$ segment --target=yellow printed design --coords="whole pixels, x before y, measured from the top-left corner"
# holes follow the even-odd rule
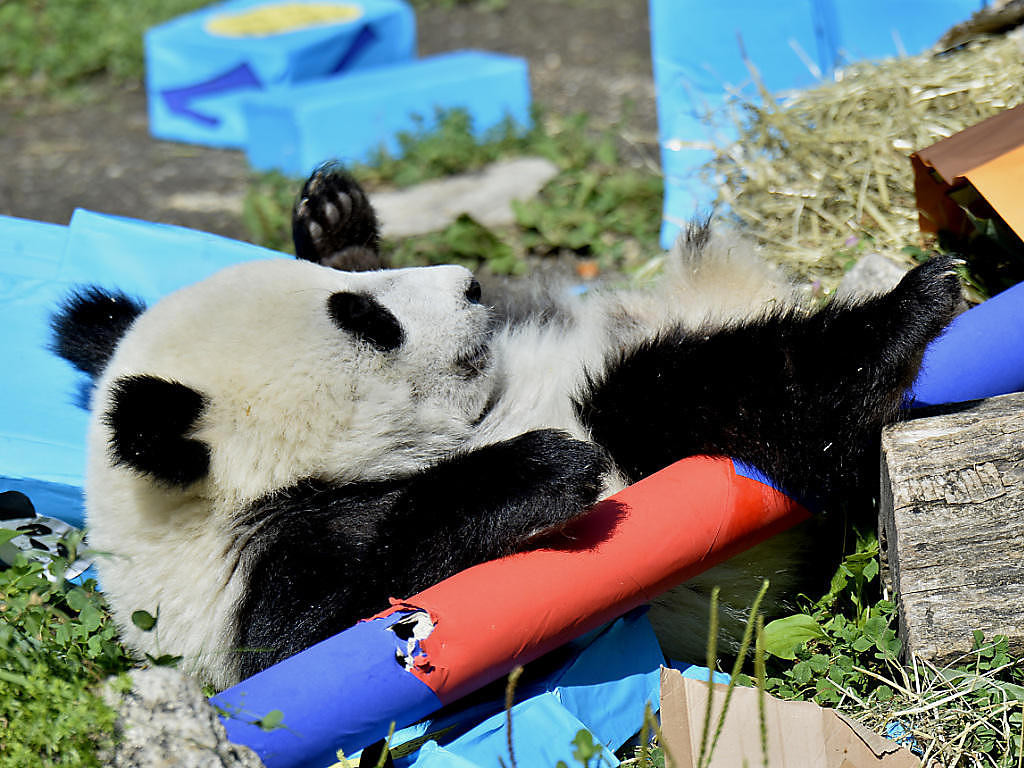
[[[308,3],[286,2],[265,5],[235,13],[225,13],[214,16],[206,22],[205,29],[209,34],[232,38],[255,37],[264,37],[296,31],[312,27],[352,22],[364,15],[361,5],[349,3]]]

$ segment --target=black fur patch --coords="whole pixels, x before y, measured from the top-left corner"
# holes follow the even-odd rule
[[[102,418],[112,432],[110,447],[115,463],[126,465],[170,487],[184,488],[205,476],[208,472],[210,456],[208,446],[188,436],[205,408],[206,400],[200,393],[180,383],[149,376],[140,375],[120,378],[112,386],[110,406]]]
[[[381,351],[390,351],[399,348],[404,340],[404,332],[397,318],[374,298],[366,294],[347,292],[337,292],[328,298],[328,310],[331,318],[336,326],[371,344]]]
[[[679,459],[694,455],[727,455],[758,467],[800,500],[822,510],[849,505],[865,506],[877,485],[879,430],[897,416],[905,392],[916,377],[924,349],[954,316],[960,301],[960,287],[949,259],[939,259],[912,270],[892,292],[855,305],[835,302],[816,314],[786,313],[721,330],[694,331],[680,328],[642,344],[612,363],[577,404],[580,417],[617,463],[635,481]]]
[[[133,322],[146,309],[144,304],[121,293],[92,286],[77,290],[66,298],[50,320],[53,334],[52,350],[80,370],[94,378],[98,377],[106,366],[118,343]]]
[[[241,648],[266,649],[240,655],[242,677],[249,676],[388,607],[388,598],[409,596],[472,565],[537,545],[537,534],[555,531],[582,514],[599,496],[603,474],[610,468],[603,450],[552,430],[539,430],[448,459],[411,477],[341,486],[309,480],[258,501],[239,522],[239,537],[249,536],[241,557],[249,566],[249,581],[237,613],[238,643]]]

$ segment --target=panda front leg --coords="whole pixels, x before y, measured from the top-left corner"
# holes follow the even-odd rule
[[[388,597],[406,598],[470,566],[535,546],[543,534],[552,533],[583,514],[599,497],[609,462],[604,450],[553,430],[538,430],[451,457],[410,477],[345,485],[311,481],[264,499],[248,516],[259,524],[250,547],[256,554],[248,565],[246,594],[237,610],[238,645],[264,651],[240,656],[240,676],[249,676],[388,607]]]
[[[355,179],[338,164],[327,164],[317,169],[305,183],[293,209],[292,222],[293,238],[297,257],[337,269],[348,271],[361,271],[381,268],[382,264],[379,251],[379,226],[375,212],[364,191]]]
[[[869,478],[877,473],[877,445],[879,428],[896,417],[907,390],[916,377],[925,346],[942,332],[959,307],[962,295],[952,259],[942,257],[913,269],[892,292],[858,303],[834,302],[816,313],[784,310],[744,323],[716,329],[675,328],[632,349],[610,365],[577,402],[579,414],[595,440],[609,450],[613,460],[635,481],[681,458],[693,455],[727,455],[756,466],[791,494],[821,510],[863,500],[865,489],[875,492]]]

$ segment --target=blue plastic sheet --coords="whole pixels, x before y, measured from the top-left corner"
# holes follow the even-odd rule
[[[415,55],[415,20],[411,8],[402,0],[361,0],[331,3],[314,0],[317,5],[335,5],[351,12],[353,19],[322,23],[273,34],[230,36],[210,30],[209,23],[246,12],[271,11],[276,7],[308,4],[308,0],[234,0],[184,15],[149,30],[145,36],[146,82],[151,133],[156,137],[224,147],[242,147],[247,137],[241,104],[252,94],[317,78],[324,78],[410,59]],[[281,18],[295,17],[282,8]]]
[[[522,58],[479,51],[461,51],[278,90],[250,98],[245,105],[248,138],[245,146],[250,164],[257,170],[276,170],[303,177],[324,161],[365,162],[382,147],[395,156],[401,155],[397,133],[417,128],[416,115],[426,129],[436,124],[436,108],[468,110],[478,136],[510,117],[522,128],[530,126],[530,95],[527,63]]]
[[[510,712],[513,725],[511,736],[516,760],[519,765],[540,766],[555,766],[558,761],[564,761],[568,765],[579,765],[573,756],[574,747],[572,741],[580,730],[584,730],[588,727],[561,705],[554,693],[547,692],[515,705]],[[499,757],[505,760],[506,765],[511,765],[508,749],[507,713],[502,712],[492,716],[453,742],[444,747],[447,751],[479,768],[486,768],[497,765]],[[621,764],[612,752],[602,746],[599,764],[613,768]],[[414,765],[421,768],[418,760]]]
[[[93,284],[120,289],[149,303],[179,287],[201,279],[225,266],[254,258],[281,257],[273,251],[192,230],[115,217],[78,210],[67,227],[0,216],[0,346],[5,356],[6,372],[0,379],[0,490],[18,490],[30,497],[39,515],[56,517],[78,527],[83,524],[82,490],[85,462],[88,380],[51,352],[50,316],[75,284]]]
[[[767,88],[774,92],[806,87],[831,76],[835,67],[858,60],[917,53],[932,45],[949,28],[982,6],[981,0],[793,0],[781,3],[766,3],[761,0],[733,0],[724,4],[692,0],[650,0],[652,55],[657,94],[662,163],[666,180],[662,245],[669,248],[683,225],[714,202],[715,188],[700,176],[700,167],[712,157],[708,149],[686,145],[694,142],[705,147],[714,134],[702,117],[723,104],[729,88],[740,89],[750,98],[757,98],[742,56],[740,39],[749,60],[756,66]],[[719,126],[718,144],[729,140],[734,130],[730,126]]]

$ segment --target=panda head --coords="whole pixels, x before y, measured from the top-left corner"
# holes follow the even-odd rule
[[[308,477],[338,482],[376,479],[412,471],[457,448],[486,409],[493,384],[489,357],[490,314],[480,303],[479,286],[467,270],[451,266],[350,274],[299,261],[270,260],[242,264],[172,294],[145,311],[121,297],[90,290],[73,297],[55,318],[58,352],[96,377],[90,444],[90,485],[110,487],[119,478],[161,491],[205,497],[208,503],[232,509]]]

